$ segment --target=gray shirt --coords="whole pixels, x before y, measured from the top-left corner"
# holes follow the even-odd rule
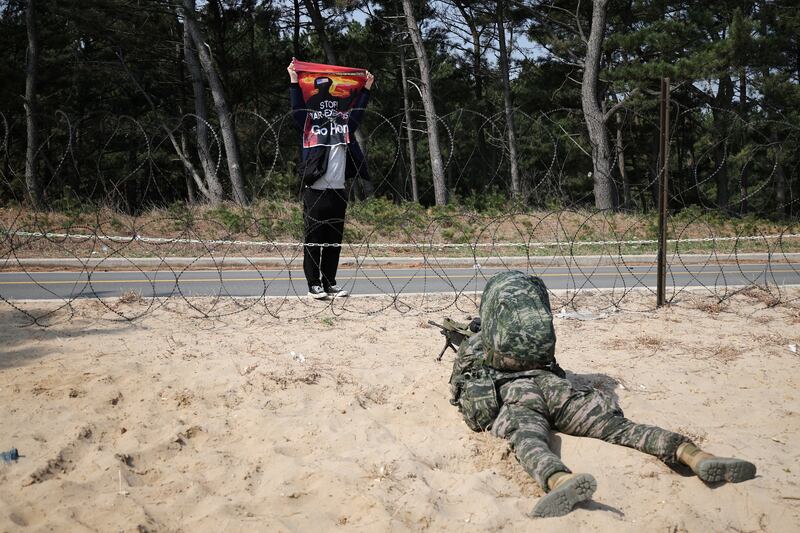
[[[312,184],[310,188],[318,190],[331,189],[345,189],[345,174],[347,147],[346,143],[330,146],[326,173]]]

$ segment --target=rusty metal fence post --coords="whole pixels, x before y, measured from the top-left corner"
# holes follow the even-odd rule
[[[660,111],[659,190],[659,211],[658,228],[659,232],[658,243],[657,288],[657,308],[665,305],[667,255],[667,230],[668,184],[670,109],[670,87],[669,78],[661,78]]]

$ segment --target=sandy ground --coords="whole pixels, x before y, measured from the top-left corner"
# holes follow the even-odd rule
[[[316,302],[286,302],[275,320],[263,304],[219,319],[190,319],[186,301],[155,308],[133,323],[111,321],[115,310],[134,315],[148,306],[146,302],[78,302],[75,316],[46,328],[22,327],[26,320],[7,306],[0,310],[0,450],[17,447],[22,455],[17,463],[0,464],[0,531],[34,530],[86,531],[490,531],[578,530],[603,531],[797,531],[800,527],[800,355],[787,347],[800,342],[800,313],[796,303],[768,308],[755,291],[717,307],[712,300],[684,293],[672,307],[656,312],[620,312],[598,321],[557,320],[558,357],[571,379],[595,385],[617,396],[628,417],[686,433],[711,452],[743,457],[757,463],[759,477],[743,484],[708,487],[695,477],[683,477],[648,455],[594,440],[553,434],[552,446],[574,470],[594,473],[599,485],[594,500],[562,518],[534,520],[526,516],[542,493],[519,465],[503,440],[470,431],[447,399],[452,352],[440,363],[434,362],[443,338],[425,321],[448,315],[461,318],[475,310],[468,303],[428,315],[390,308],[371,317],[376,302],[353,298],[344,308],[315,308]]]

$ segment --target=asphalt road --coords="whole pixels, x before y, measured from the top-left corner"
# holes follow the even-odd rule
[[[72,272],[0,272],[0,296],[6,299],[36,299],[113,298],[132,290],[144,297],[179,295],[186,296],[213,296],[220,295],[258,297],[305,296],[307,289],[302,270],[237,270],[187,271],[166,269],[159,271],[123,271],[80,273]],[[436,269],[430,268],[388,268],[340,269],[337,281],[355,295],[430,293],[454,293],[480,291],[489,277],[502,268],[450,268]],[[800,263],[718,265],[672,265],[668,272],[667,285],[680,287],[693,286],[731,286],[765,282],[781,285],[800,285]],[[542,277],[550,289],[586,289],[656,287],[655,265],[643,266],[547,267],[532,272]]]

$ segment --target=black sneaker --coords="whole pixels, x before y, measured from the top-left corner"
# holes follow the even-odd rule
[[[309,288],[307,295],[313,298],[319,300],[328,298],[328,293],[319,285],[314,285]]]
[[[349,292],[338,285],[334,285],[325,289],[328,296],[332,297],[347,297],[349,294]]]

